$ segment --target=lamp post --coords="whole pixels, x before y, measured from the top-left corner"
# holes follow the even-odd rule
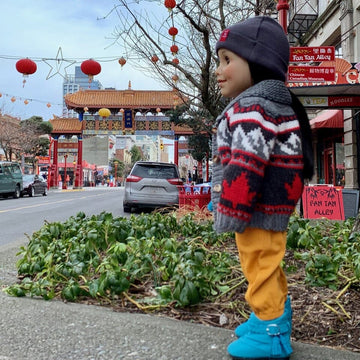
[[[289,4],[288,0],[279,0],[277,5],[276,7],[278,11],[278,17],[279,23],[282,27],[286,35],[287,33],[288,35],[287,28],[287,17],[289,8]]]
[[[68,154],[65,154],[64,157],[65,168],[64,171],[64,179],[62,189],[67,189],[67,180],[66,182],[67,176],[67,160]]]
[[[115,165],[115,171],[114,175],[115,179],[115,186],[117,186],[117,167],[118,165],[116,161],[114,165]]]
[[[75,157],[74,159],[73,164],[74,171],[73,169],[73,186],[75,186],[76,176],[76,166],[77,162]]]

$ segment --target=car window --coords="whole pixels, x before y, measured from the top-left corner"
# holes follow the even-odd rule
[[[19,166],[15,164],[12,164],[11,169],[12,172],[16,174],[20,174],[21,172],[21,170]]]
[[[4,165],[4,173],[6,174],[10,174],[11,173],[10,168],[10,166],[8,165]]]
[[[165,179],[178,178],[177,173],[175,168],[174,167],[164,166],[160,166],[136,165],[132,173],[132,175],[141,177],[142,178],[150,178]]]

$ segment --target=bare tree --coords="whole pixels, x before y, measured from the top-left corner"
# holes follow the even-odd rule
[[[140,1],[118,0],[118,2],[105,18],[115,13],[119,22],[112,35],[113,43],[120,45],[122,53],[133,67],[142,71],[168,87],[175,88],[187,105],[179,108],[175,100],[174,109],[170,114],[171,120],[178,124],[185,124],[191,127],[195,135],[193,143],[199,145],[199,138],[204,137],[210,140],[212,127],[217,116],[226,104],[220,93],[216,80],[215,71],[217,64],[217,55],[215,51],[215,45],[223,29],[230,25],[254,15],[267,14],[276,17],[275,0],[237,0],[176,0],[176,5],[170,12],[165,8],[163,0],[147,0]],[[201,147],[191,152],[197,160],[202,160],[203,154],[210,154],[210,141],[201,141]],[[175,38],[170,34],[169,29],[175,27],[178,31]],[[174,44],[180,49],[174,53],[171,49]]]
[[[117,5],[108,14],[116,13],[119,22],[112,35],[115,44],[119,44],[124,55],[133,67],[147,73],[158,81],[179,91],[181,95],[189,101],[186,111],[190,118],[189,125],[193,126],[196,122],[199,129],[210,131],[209,127],[224,105],[216,81],[215,73],[216,63],[215,44],[222,30],[229,25],[247,18],[253,14],[274,13],[274,0],[269,0],[253,2],[249,0],[234,1],[230,0],[178,0],[172,11],[166,9],[163,1],[153,0],[139,2],[130,2],[126,0],[119,0]],[[169,33],[170,27],[177,27],[178,33],[174,39]],[[175,55],[170,49],[175,43],[179,50]]]
[[[13,117],[9,115],[3,114],[0,113],[0,147],[3,151],[7,161],[11,161],[16,154],[18,149],[17,147],[19,142],[20,119]]]
[[[15,157],[18,161],[24,156],[26,156],[30,162],[34,162],[36,156],[41,155],[47,155],[49,146],[49,140],[46,136],[44,139],[41,135],[50,134],[52,129],[51,123],[43,122],[43,118],[35,116],[23,121],[17,118],[7,115],[0,115],[0,148],[2,148],[4,152],[6,160],[11,161]]]

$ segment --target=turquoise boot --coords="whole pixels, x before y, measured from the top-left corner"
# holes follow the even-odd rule
[[[235,331],[235,335],[239,338],[242,336],[244,336],[248,331],[249,323],[250,325],[254,317],[256,317],[254,313],[252,312],[250,315],[249,319],[245,322],[236,327]],[[285,303],[285,312],[288,316],[290,323],[292,323],[292,314],[291,301],[289,295]]]
[[[233,359],[244,360],[288,360],[292,350],[290,341],[291,329],[291,322],[287,313],[285,313],[280,317],[273,320],[269,320],[265,321],[261,320],[254,315],[248,325],[248,332],[237,340],[231,343],[228,347],[228,353],[231,355]]]

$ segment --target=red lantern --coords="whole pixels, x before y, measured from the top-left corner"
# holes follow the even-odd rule
[[[151,59],[152,62],[155,63],[159,60],[158,56],[155,54],[154,54]]]
[[[18,72],[22,73],[24,78],[23,83],[23,87],[25,86],[26,80],[25,78],[30,75],[36,72],[37,68],[37,66],[35,62],[30,59],[26,58],[19,60],[16,63],[16,68]]]
[[[177,45],[172,45],[170,48],[171,51],[173,55],[177,54],[177,53],[179,49]]]
[[[170,11],[174,8],[175,8],[176,4],[176,1],[174,0],[165,0],[164,4],[166,8]]]
[[[51,104],[49,103],[48,102],[46,106],[49,108],[51,107]]]
[[[170,34],[173,38],[173,40],[178,33],[178,29],[176,27],[172,27],[168,30],[169,36]]]
[[[17,99],[13,96],[10,100],[12,101],[10,102],[15,102],[16,100]]]
[[[118,60],[118,61],[122,68],[126,63],[126,59],[122,57]]]
[[[24,104],[26,105],[30,102],[28,100],[24,100]]]
[[[180,64],[179,63],[179,59],[175,58],[173,58],[172,63],[176,65]]]
[[[101,66],[99,63],[92,59],[90,59],[82,62],[81,67],[81,71],[89,77],[89,82],[91,82],[94,76],[100,73],[101,71]]]

